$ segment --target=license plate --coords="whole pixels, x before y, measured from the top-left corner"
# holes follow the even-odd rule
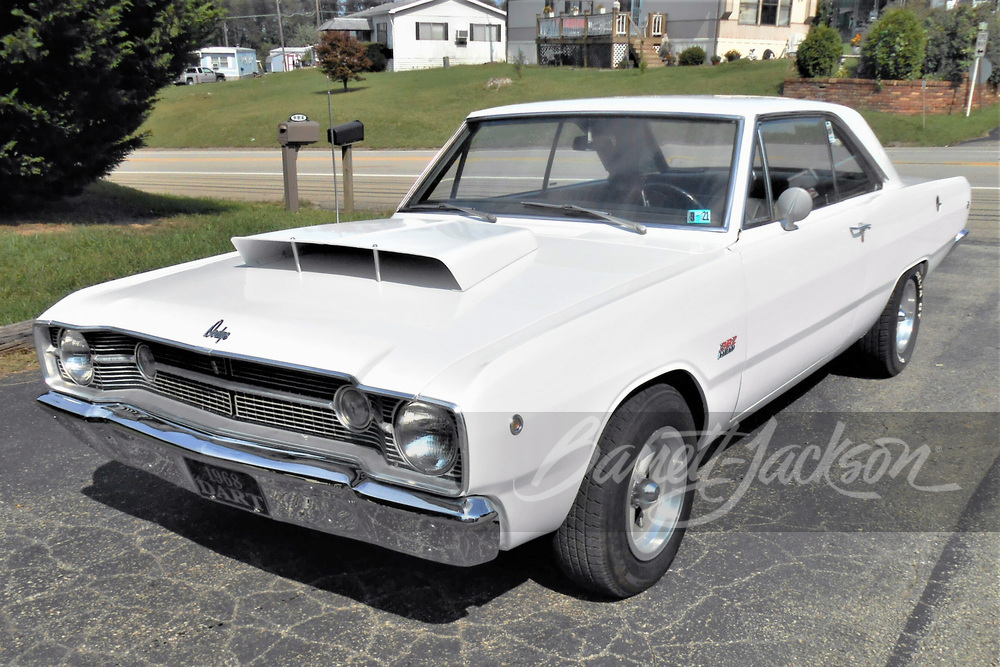
[[[269,515],[264,496],[257,481],[248,474],[189,459],[185,459],[200,495],[211,500],[259,514]]]

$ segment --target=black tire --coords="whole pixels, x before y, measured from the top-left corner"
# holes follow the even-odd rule
[[[190,78],[187,78],[186,81],[186,85],[194,85],[194,79]]]
[[[897,283],[887,304],[879,318],[858,344],[861,359],[871,373],[879,377],[892,377],[898,374],[908,365],[915,347],[922,311],[923,289],[922,285],[923,275],[919,266],[907,272]]]
[[[697,438],[691,412],[683,398],[672,386],[658,385],[644,390],[629,399],[617,409],[602,434],[573,506],[554,538],[556,558],[563,572],[580,587],[618,599],[639,593],[656,583],[668,569],[678,549],[691,508],[694,490],[689,481]],[[655,474],[672,494],[665,493],[646,510],[635,504],[646,500],[636,500],[636,475],[650,482]],[[674,465],[668,481],[649,464],[647,475],[639,466],[648,459],[650,442]],[[645,511],[649,517],[645,534],[640,519]],[[664,526],[657,525],[662,516]]]

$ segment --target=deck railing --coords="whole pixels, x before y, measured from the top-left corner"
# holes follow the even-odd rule
[[[545,39],[601,37],[622,36],[628,35],[629,29],[629,15],[625,13],[608,13],[604,14],[589,14],[558,16],[553,17],[539,16],[537,23],[537,37]]]

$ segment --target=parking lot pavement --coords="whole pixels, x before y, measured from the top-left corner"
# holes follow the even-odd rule
[[[926,282],[924,317],[914,359],[900,377],[880,381],[856,377],[849,362],[836,360],[740,429],[745,432],[700,472],[709,485],[696,502],[694,516],[716,520],[690,528],[672,568],[659,584],[630,600],[611,602],[581,596],[554,570],[546,541],[536,541],[469,570],[442,566],[265,519],[211,503],[143,473],[103,459],[68,436],[33,403],[45,387],[32,372],[0,379],[0,663],[9,664],[471,664],[598,664],[811,665],[998,664],[1000,644],[1000,465],[997,461],[1000,248],[964,244]],[[808,443],[822,449],[876,442],[887,437],[887,459],[864,450],[851,462],[817,473],[817,460],[799,457]],[[788,451],[805,464],[797,478],[780,472]],[[875,479],[886,459],[898,473]]]

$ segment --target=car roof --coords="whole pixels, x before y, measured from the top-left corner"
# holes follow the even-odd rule
[[[642,97],[614,97],[562,100],[521,104],[491,108],[471,113],[468,119],[558,113],[674,113],[751,118],[762,114],[810,111],[827,111],[842,115],[847,107],[808,100],[774,97],[732,96],[646,96]]]

